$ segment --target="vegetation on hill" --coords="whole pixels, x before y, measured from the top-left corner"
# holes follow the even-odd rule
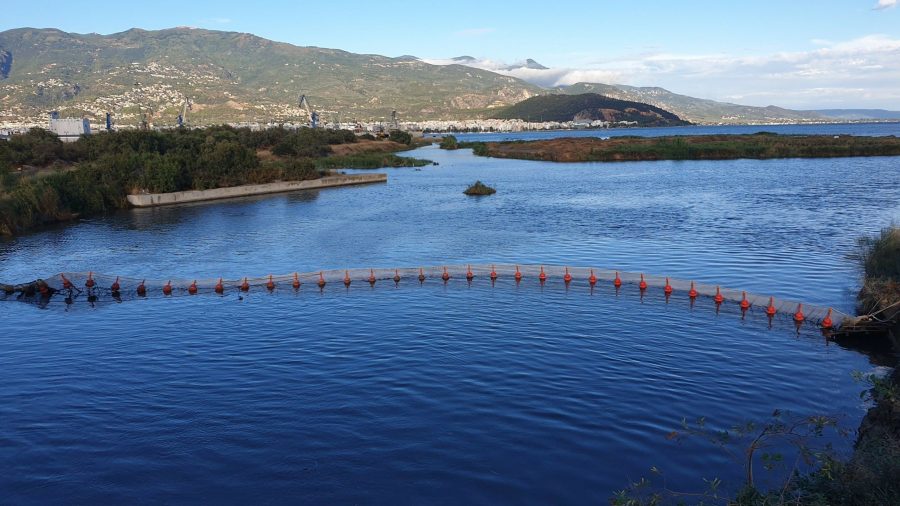
[[[632,123],[636,126],[673,126],[689,124],[670,112],[648,104],[621,100],[594,93],[575,95],[549,95],[533,97],[493,113],[491,117],[499,119],[519,119],[532,122],[545,121],[590,121],[599,120],[610,123],[623,122]]]
[[[723,135],[644,137],[625,136],[606,139],[594,138],[563,138],[547,140],[527,141],[486,142],[473,147],[476,155],[506,158],[563,162],[609,161],[691,160],[794,158],[816,158],[862,156],[900,156],[900,139],[892,136],[874,137],[815,135],[809,136],[760,133],[751,135]]]
[[[9,71],[5,79],[0,78],[0,97],[7,97],[0,109],[0,120],[41,117],[47,109],[60,108],[65,116],[86,116],[101,125],[106,111],[111,111],[118,125],[138,125],[142,114],[150,114],[150,121],[160,126],[173,125],[187,96],[194,102],[187,121],[195,125],[245,121],[309,121],[305,112],[297,106],[299,94],[306,94],[312,108],[321,113],[322,122],[387,120],[395,109],[402,119],[462,118],[482,114],[490,107],[508,105],[541,92],[541,88],[513,78],[460,65],[435,66],[408,56],[395,58],[316,47],[300,47],[243,33],[181,28],[152,31],[136,29],[109,35],[69,33],[54,29],[21,28],[0,32],[0,68]]]
[[[37,226],[123,208],[128,194],[142,192],[154,193],[205,189],[276,181],[320,178],[319,169],[343,168],[366,160],[369,165],[384,162],[391,166],[429,162],[407,160],[381,152],[367,159],[365,153],[329,159],[332,145],[357,142],[356,136],[348,131],[302,129],[294,131],[279,128],[256,131],[226,127],[214,127],[200,130],[126,131],[86,136],[73,143],[63,143],[54,134],[36,128],[26,134],[14,136],[7,142],[0,142],[0,235],[17,234]]]
[[[718,124],[741,124],[765,122],[789,122],[821,121],[826,118],[816,111],[796,111],[774,106],[760,107],[742,105],[692,97],[675,93],[660,87],[641,87],[584,82],[554,89],[559,93],[573,95],[588,93],[597,93],[613,98],[650,104],[675,113],[681,118],[695,123]]]

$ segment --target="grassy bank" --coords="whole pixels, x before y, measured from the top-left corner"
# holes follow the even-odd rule
[[[54,135],[38,128],[0,143],[0,235],[17,235],[39,226],[124,208],[127,194],[143,192],[159,193],[320,178],[322,170],[364,165],[396,166],[428,162],[382,153],[358,153],[348,157],[333,156],[333,147],[359,142],[353,132],[318,129],[287,130],[279,128],[256,131],[221,126],[201,130],[133,131],[104,133],[83,137],[73,143],[63,143]],[[391,149],[409,148],[407,144],[391,142]]]
[[[545,140],[465,143],[447,142],[448,147],[471,147],[476,155],[503,158],[564,162],[604,161],[701,160],[792,158],[816,158],[866,156],[900,156],[900,137],[869,137],[814,135],[780,135],[768,133],[750,135],[721,135],[646,137],[623,136],[608,139],[592,138],[562,138]]]
[[[375,169],[387,167],[420,167],[432,164],[433,163],[429,160],[398,156],[392,153],[363,153],[359,154],[340,156],[330,156],[316,160],[316,167],[320,170],[330,170],[347,168],[360,169]]]

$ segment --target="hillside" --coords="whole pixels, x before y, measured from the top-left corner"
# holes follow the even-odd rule
[[[866,120],[883,121],[900,120],[900,111],[893,111],[881,109],[823,109],[821,110],[815,110],[810,112],[829,118],[837,120],[851,121],[858,120]]]
[[[606,122],[634,122],[641,126],[672,126],[688,124],[673,113],[654,106],[643,103],[621,100],[594,93],[587,93],[576,95],[549,95],[533,97],[493,113],[491,117],[498,119],[521,119],[527,121],[591,121],[600,120]]]
[[[161,125],[172,125],[187,96],[194,102],[187,121],[195,124],[246,121],[305,121],[306,114],[296,106],[299,94],[304,93],[325,121],[378,120],[389,118],[393,109],[405,120],[474,117],[494,107],[508,105],[542,92],[540,88],[516,79],[461,65],[433,66],[410,56],[394,58],[350,53],[334,49],[295,46],[271,41],[250,34],[185,28],[150,31],[135,29],[110,35],[68,33],[53,29],[22,28],[0,32],[0,121],[19,121],[26,117],[42,120],[46,111],[59,108],[64,116],[84,115],[101,124],[106,111],[112,111],[117,124],[137,124],[143,113],[152,113],[151,120]]]
[[[577,83],[570,86],[555,88],[556,93],[572,95],[588,93],[597,93],[622,100],[627,100],[646,103],[673,112],[681,118],[695,123],[718,124],[775,123],[786,122],[821,121],[827,119],[813,111],[796,111],[773,106],[763,107],[747,106],[691,97],[674,93],[660,87],[640,87],[594,83]]]

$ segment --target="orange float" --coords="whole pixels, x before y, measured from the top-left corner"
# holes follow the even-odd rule
[[[522,275],[519,269],[518,265],[516,265],[516,271],[514,277],[516,281],[520,281],[522,279]]]
[[[61,275],[63,283],[63,288],[68,290],[73,288],[71,281],[70,281],[63,275]]]
[[[797,311],[794,313],[793,317],[794,321],[798,323],[803,323],[801,322],[805,321],[805,316],[802,311],[802,304],[803,303],[799,304],[798,305]]]
[[[349,273],[346,269],[345,272],[345,276],[343,280],[344,285],[348,287],[350,286],[351,282],[351,280],[349,276]]]
[[[146,295],[146,291],[145,282],[143,279],[140,284],[137,286],[136,291],[137,295],[142,297]]]
[[[597,278],[594,273],[593,269],[590,270],[590,275],[588,279],[590,285],[595,285],[597,281]]]
[[[572,278],[568,270],[568,267],[565,267],[565,273],[563,278],[565,283],[567,283],[571,282]]]
[[[399,270],[395,269],[395,277],[394,275],[393,280],[395,283],[400,283],[398,282],[402,279],[401,278],[399,274]]]
[[[324,272],[320,271],[320,276],[318,282],[317,280],[317,285],[319,288],[323,288],[326,284],[326,281],[324,280],[323,273]]]
[[[164,295],[171,295],[172,291],[171,281],[167,281],[167,284],[163,286],[162,292],[163,290]]]
[[[749,309],[751,303],[747,300],[745,291],[743,291],[742,294],[742,299],[740,303],[740,305],[741,309],[745,310]]]
[[[300,288],[301,282],[300,284],[298,273],[295,272],[293,278],[292,287],[296,290]]]
[[[214,288],[215,293],[219,294],[223,294],[224,292],[224,287],[222,278],[220,277],[217,283]]]
[[[198,290],[196,280],[194,280],[188,289],[188,293],[191,295],[196,295]]]
[[[376,283],[376,279],[374,275],[374,270],[372,269],[370,269],[370,275],[368,278],[368,282],[372,285],[374,285]]]
[[[775,306],[774,305],[774,298],[770,296],[769,304],[768,305],[766,309],[766,314],[770,316],[774,316],[777,312],[777,310]]]
[[[642,272],[640,275],[639,289],[643,291],[647,289],[648,285],[644,279],[644,276]]]
[[[723,303],[725,298],[721,295],[719,286],[717,286],[716,289],[716,295],[714,296],[714,300],[717,305]]]
[[[426,277],[424,274],[423,270],[420,266],[419,276],[418,274],[418,279],[420,282],[420,283],[425,281]]]
[[[447,282],[450,278],[450,276],[447,270],[446,266],[444,267],[443,268],[443,272],[441,277],[443,281]]]
[[[829,307],[826,317],[822,320],[821,325],[822,328],[827,330],[832,328],[833,326],[833,322],[831,317],[832,313],[832,309],[830,308]]]
[[[664,292],[666,295],[670,295],[673,291],[673,289],[671,285],[670,284],[669,279],[670,278],[666,277],[666,283],[664,287]]]
[[[111,292],[119,292],[120,288],[119,277],[117,276],[115,280],[110,287]]]
[[[497,279],[498,276],[495,270],[494,265],[492,265],[492,269],[490,273],[490,278],[492,281]]]
[[[89,272],[88,278],[87,279],[84,285],[88,288],[92,288],[95,286],[95,282],[92,277],[92,272]]]
[[[696,289],[695,288],[693,280],[691,283],[691,287],[688,293],[688,294],[691,299],[698,297],[698,293]]]
[[[618,271],[616,271],[615,274],[615,278],[613,282],[613,283],[616,288],[621,287],[622,283],[621,279],[620,279]]]
[[[545,273],[544,272],[543,266],[541,266],[540,269],[539,279],[541,282],[546,281],[547,277]]]
[[[474,275],[472,271],[471,272],[471,267],[469,264],[467,267],[466,279],[470,281],[474,278]]]

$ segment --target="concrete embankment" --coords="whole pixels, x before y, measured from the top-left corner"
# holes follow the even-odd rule
[[[247,185],[204,190],[185,191],[168,193],[127,195],[127,200],[133,207],[149,207],[214,200],[257,195],[353,185],[383,182],[387,182],[387,174],[361,174],[328,176],[312,180],[281,182],[253,185]]]

